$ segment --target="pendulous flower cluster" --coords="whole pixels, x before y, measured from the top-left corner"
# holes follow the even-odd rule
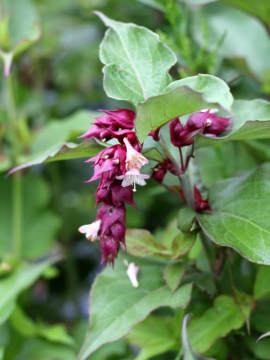
[[[98,209],[96,221],[90,224],[81,226],[78,230],[85,235],[88,240],[93,241],[100,239],[100,244],[102,255],[102,262],[113,264],[116,257],[121,247],[125,247],[126,217],[125,203],[134,206],[133,195],[133,191],[136,191],[136,184],[143,186],[149,175],[141,174],[140,169],[149,162],[141,153],[141,147],[133,130],[134,126],[135,112],[126,109],[108,110],[99,110],[105,113],[104,115],[97,117],[91,128],[84,134],[80,137],[87,139],[94,137],[102,141],[106,141],[112,139],[116,139],[120,143],[108,147],[103,150],[97,155],[87,160],[86,162],[93,162],[94,172],[92,178],[86,182],[99,180],[99,184],[96,193],[96,206],[102,204]]]

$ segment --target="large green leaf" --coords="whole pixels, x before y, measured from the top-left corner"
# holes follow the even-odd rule
[[[222,137],[214,138],[207,137],[198,135],[196,139],[196,147],[211,145],[223,142],[234,140],[242,140],[261,139],[270,138],[270,102],[260,99],[256,99],[254,100],[238,100],[234,102],[232,110],[233,120],[232,129],[228,135]]]
[[[231,247],[249,260],[258,263],[270,265],[270,225],[268,215],[270,208],[270,164],[265,165],[246,173],[241,176],[222,181],[218,183],[210,189],[209,196],[210,205],[212,209],[211,213],[198,214],[197,217],[204,233],[213,241],[219,245]]]
[[[242,311],[241,304],[235,302],[233,298],[225,295],[221,295],[215,300],[213,308],[208,309],[202,316],[191,318],[188,328],[189,337],[192,345],[195,350],[203,353],[209,349],[214,344],[216,340],[227,335],[231,330],[240,328],[245,323],[245,317]],[[251,311],[253,304],[249,299],[249,312]]]
[[[56,234],[61,224],[60,218],[55,215],[52,211],[47,208],[50,201],[51,193],[50,189],[45,181],[40,176],[32,174],[28,174],[22,178],[22,196],[23,200],[22,211],[22,226],[21,243],[20,256],[28,258],[33,258],[44,255],[50,250],[55,239]],[[0,177],[0,184],[1,193],[0,212],[0,258],[7,255],[13,250],[12,231],[13,211],[12,202],[9,200],[12,193],[12,184],[13,180],[11,177],[7,179]]]
[[[56,259],[54,256],[48,259],[37,263],[22,264],[13,271],[9,276],[5,278],[0,280],[0,291],[1,295],[0,300],[0,315],[5,311],[7,311],[6,318],[10,316],[14,308],[16,300],[19,294],[24,290],[31,286],[40,276],[45,269],[53,263]]]
[[[181,287],[172,294],[169,289],[164,283],[162,276],[163,267],[161,264],[131,257],[125,254],[121,254],[117,260],[114,269],[107,267],[97,278],[92,288],[90,297],[91,319],[90,328],[81,351],[77,360],[85,360],[92,353],[105,343],[112,342],[126,335],[132,327],[144,319],[153,310],[163,306],[169,306],[173,308],[183,308],[188,304],[191,294],[191,285],[187,284]],[[126,274],[126,268],[124,263],[124,259],[135,262],[139,267],[139,287],[133,288]]]
[[[194,12],[195,16],[193,21],[194,27],[194,33],[195,37],[203,47],[207,46],[209,51],[215,51],[216,44],[223,36],[224,38],[219,49],[219,55],[225,58],[237,59],[245,62],[248,67],[258,79],[263,80],[266,73],[270,71],[270,63],[264,60],[270,57],[270,40],[266,30],[263,25],[259,23],[256,19],[237,9],[218,2],[201,7]],[[254,7],[265,1],[262,0],[258,1],[248,0],[237,0],[245,6],[246,3],[254,3]],[[204,36],[204,28],[207,27],[208,38],[206,43]],[[224,0],[224,2],[232,2],[235,0]],[[267,11],[264,16],[267,18]],[[242,38],[245,33],[245,39]]]
[[[174,118],[180,116],[201,110],[207,108],[221,108],[230,111],[233,100],[230,90],[226,83],[220,79],[211,75],[202,74],[176,81],[170,84],[167,88],[167,92],[161,95],[155,96],[138,105],[137,118],[136,116],[135,123],[136,131],[140,141],[143,141],[150,131],[159,127]]]
[[[106,34],[100,48],[100,56],[101,60],[104,65],[104,88],[108,96],[116,99],[129,101],[136,105],[140,102],[146,100],[148,97],[156,95],[164,91],[170,80],[168,70],[176,63],[176,57],[172,51],[164,44],[160,40],[156,34],[145,28],[132,24],[124,23],[112,20],[100,12],[95,12],[109,29]]]
[[[255,0],[221,0],[221,2],[232,5],[241,9],[257,17],[263,22],[267,25],[270,25],[270,2],[267,0],[253,1]]]

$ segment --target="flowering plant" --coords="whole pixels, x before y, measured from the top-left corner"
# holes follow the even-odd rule
[[[270,104],[266,99],[241,100],[234,87],[238,77],[230,79],[232,73],[248,76],[261,85],[260,91],[269,94],[263,62],[256,66],[241,51],[231,54],[231,44],[222,36],[205,44],[198,24],[201,15],[214,28],[213,16],[232,21],[233,15],[265,39],[270,55],[269,20],[248,0],[244,6],[238,1],[227,1],[259,18],[262,24],[257,23],[251,16],[232,7],[203,0],[194,7],[194,1],[140,0],[145,4],[154,7],[154,14],[161,14],[165,24],[158,34],[142,26],[114,20],[97,10],[94,16],[108,28],[99,48],[99,55],[103,68],[103,87],[107,96],[106,107],[95,112],[85,111],[81,117],[53,123],[37,137],[38,156],[25,139],[31,130],[15,120],[21,112],[16,109],[11,79],[14,58],[40,37],[33,20],[26,39],[8,42],[9,20],[15,27],[8,4],[2,7],[8,11],[0,22],[0,54],[3,64],[6,110],[9,126],[3,128],[5,153],[10,153],[7,166],[3,167],[11,176],[6,180],[12,182],[12,226],[3,226],[3,238],[9,238],[8,228],[12,227],[12,245],[1,239],[0,286],[0,322],[3,326],[3,346],[0,337],[0,360],[35,359],[44,351],[44,360],[56,358],[86,360],[134,359],[138,360],[157,359],[193,360],[198,359],[268,359],[270,322],[269,311],[270,281],[270,164],[269,142],[270,134]],[[32,285],[43,273],[49,279],[57,276],[55,265],[59,259],[67,258],[68,287],[73,296],[76,291],[72,261],[75,251],[83,253],[95,252],[99,271],[91,288],[89,304],[90,325],[81,331],[73,318],[63,326],[37,323],[22,311],[24,298],[18,300],[19,293]],[[67,201],[72,209],[61,230],[59,196],[55,202],[55,212],[45,212],[50,198],[38,201],[38,193],[50,191],[35,172],[22,176],[22,171],[34,165],[77,158],[76,187],[85,180],[84,188],[94,201],[87,205],[87,218],[83,202],[88,197],[84,194],[75,211],[72,207],[72,195]],[[83,243],[82,251],[66,244],[68,221],[72,229],[71,235]],[[61,246],[52,246],[51,236],[59,234]],[[29,220],[27,206],[22,204],[22,193],[29,203],[30,213],[35,220]],[[45,281],[35,291],[40,295],[48,285]],[[59,176],[52,173],[52,189],[57,184]],[[237,59],[243,55],[247,59],[244,67]],[[23,345],[24,336],[36,340]],[[10,186],[0,179],[4,190]],[[63,306],[69,317],[71,307]],[[82,167],[90,174],[83,177]],[[53,131],[61,134],[54,140]],[[59,185],[54,192],[64,191]],[[7,224],[11,223],[3,211]],[[237,35],[229,33],[230,40]],[[35,239],[42,239],[37,246]],[[42,143],[51,144],[42,148]]]

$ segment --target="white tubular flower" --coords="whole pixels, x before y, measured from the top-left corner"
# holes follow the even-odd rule
[[[125,259],[125,264],[127,268],[127,269],[126,273],[129,278],[131,283],[133,287],[137,288],[139,286],[138,277],[139,267],[133,262],[129,264]]]
[[[127,152],[126,155],[126,170],[128,171],[132,169],[136,169],[139,170],[145,165],[149,162],[140,152],[136,151],[133,147],[129,142],[127,138],[123,138],[125,139],[123,140],[125,144]]]
[[[119,176],[115,177],[120,180],[123,180],[121,184],[122,187],[126,187],[131,185],[133,186],[133,190],[135,193],[136,189],[136,184],[142,186],[146,185],[145,179],[148,179],[150,176],[146,174],[141,174],[140,171],[134,168],[126,172],[124,175]]]
[[[80,226],[78,230],[80,233],[85,234],[85,237],[90,241],[96,241],[98,238],[98,233],[100,229],[101,221],[102,220],[96,220],[96,221],[90,224]]]

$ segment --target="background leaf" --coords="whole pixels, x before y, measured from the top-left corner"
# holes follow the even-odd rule
[[[5,312],[8,308],[8,316],[10,316],[16,301],[18,295],[24,290],[31,286],[40,276],[44,270],[54,262],[56,261],[56,257],[52,257],[38,263],[28,264],[22,264],[15,269],[9,276],[5,278],[0,280],[0,291],[1,295],[0,302],[0,315],[4,308]]]
[[[22,237],[21,256],[27,258],[32,258],[44,255],[50,250],[55,239],[56,234],[60,227],[61,221],[59,217],[51,210],[47,209],[51,196],[51,192],[49,187],[45,181],[39,175],[29,174],[22,178],[23,203],[22,214],[23,225],[22,228]],[[0,210],[0,256],[2,257],[11,252],[13,247],[12,240],[12,204],[10,201],[10,195],[12,192],[12,178],[0,178],[1,197]]]
[[[192,345],[196,351],[203,353],[211,347],[217,339],[225,336],[234,329],[238,329],[245,323],[245,317],[243,314],[239,303],[236,303],[232,297],[224,295],[222,295],[215,299],[214,306],[210,308],[202,315],[198,317],[191,318],[188,328],[189,337]],[[249,312],[251,311],[253,304],[249,301]]]
[[[153,315],[149,315],[144,321],[135,326],[127,337],[127,339],[130,343],[135,345],[141,348],[139,355],[134,360],[145,360],[150,359],[157,355],[165,352],[171,350],[177,351],[180,346],[180,339],[179,334],[182,314],[181,312],[180,316],[174,317]]]
[[[257,272],[254,287],[254,295],[255,299],[268,298],[269,298],[270,294],[270,267],[268,266],[260,266]],[[270,329],[270,325],[269,323],[269,327]]]
[[[263,0],[256,2],[252,0],[244,0],[246,1],[238,0],[220,0],[224,3],[232,5],[241,9],[255,16],[265,23],[266,25],[270,25],[270,4],[268,0]]]
[[[248,67],[251,71],[259,80],[263,80],[265,75],[270,69],[269,63],[263,59],[270,57],[270,40],[266,30],[263,25],[259,23],[256,19],[241,11],[233,7],[215,1],[215,3],[203,6],[196,11],[193,21],[194,36],[202,46],[206,46],[209,51],[215,51],[216,44],[224,36],[224,40],[219,48],[219,55],[224,58],[236,59],[245,61]],[[245,1],[239,0],[238,5],[241,1],[242,7],[245,7],[247,2],[254,3],[254,7],[265,1],[263,0],[255,4],[254,0],[249,0]],[[205,26],[207,29],[207,41],[205,41],[204,32]],[[243,33],[246,37],[246,41],[243,41]],[[227,2],[232,2],[236,0],[224,0]],[[264,16],[267,18],[266,11]]]

